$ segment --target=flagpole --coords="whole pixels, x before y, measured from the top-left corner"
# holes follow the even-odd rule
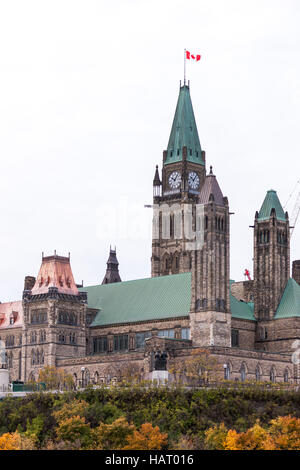
[[[186,49],[184,49],[184,86],[186,83]]]

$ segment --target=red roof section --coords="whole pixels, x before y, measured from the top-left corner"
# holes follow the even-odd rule
[[[34,286],[31,291],[32,296],[33,295],[48,293],[49,287],[56,287],[59,293],[74,295],[78,295],[78,289],[75,283],[70,263],[70,257],[57,256],[55,252],[54,256],[42,257],[42,264],[40,268],[39,273]]]
[[[22,301],[13,301],[15,302],[0,303],[0,329],[4,328],[15,327],[21,327],[23,324],[23,314]],[[13,318],[13,321],[10,320]]]

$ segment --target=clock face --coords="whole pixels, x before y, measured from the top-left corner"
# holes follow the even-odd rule
[[[179,172],[177,171],[175,171],[171,173],[169,177],[169,185],[172,189],[176,189],[180,186],[181,180],[181,176]]]
[[[200,182],[199,177],[196,172],[192,171],[189,174],[188,179],[188,183],[190,188],[195,190],[198,189],[199,185]]]

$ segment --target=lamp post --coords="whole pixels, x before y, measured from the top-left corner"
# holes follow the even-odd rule
[[[82,376],[82,389],[84,386],[84,377],[85,367],[83,367],[81,368]]]

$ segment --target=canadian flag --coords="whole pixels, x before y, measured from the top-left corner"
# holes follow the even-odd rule
[[[188,51],[186,51],[186,58],[190,60],[191,59],[197,61],[199,61],[201,59],[201,55],[196,55],[192,54]]]

